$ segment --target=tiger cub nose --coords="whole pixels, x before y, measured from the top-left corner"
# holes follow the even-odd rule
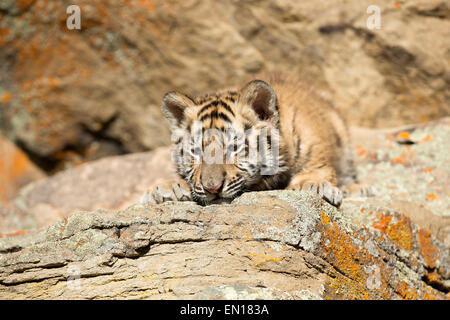
[[[223,182],[224,181],[217,183],[209,182],[204,185],[204,189],[211,193],[215,194],[218,193],[222,186]]]

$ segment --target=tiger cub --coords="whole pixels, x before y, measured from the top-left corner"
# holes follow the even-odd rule
[[[373,188],[357,184],[355,170],[350,149],[349,134],[345,122],[334,107],[305,84],[285,77],[273,76],[269,83],[259,80],[251,81],[239,90],[230,90],[193,98],[178,92],[168,92],[162,99],[162,110],[170,125],[174,145],[172,158],[180,178],[175,181],[168,181],[154,188],[150,195],[150,202],[159,203],[166,201],[194,201],[203,205],[230,201],[244,192],[251,191],[279,189],[288,189],[312,192],[335,206],[339,207],[345,194],[371,196],[376,192]]]

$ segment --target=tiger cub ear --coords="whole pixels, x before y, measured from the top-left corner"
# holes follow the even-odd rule
[[[254,111],[257,116],[259,120],[265,121],[269,121],[276,126],[278,125],[279,116],[278,114],[277,97],[275,91],[265,82],[261,80],[253,80],[246,85],[243,89],[241,89],[239,101],[242,107],[250,107]]]
[[[174,91],[165,94],[162,101],[162,110],[163,114],[168,120],[172,131],[181,127],[181,123],[182,124],[186,117],[185,111],[188,108],[195,105],[192,99],[185,95]]]

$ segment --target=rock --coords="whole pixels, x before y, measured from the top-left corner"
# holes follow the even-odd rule
[[[30,184],[23,188],[14,201],[15,207],[23,212],[27,219],[35,222],[31,229],[41,228],[81,210],[92,211],[99,209],[121,209],[137,203],[142,194],[154,184],[171,177],[175,177],[175,173],[171,164],[170,149],[162,147],[151,152],[104,158],[90,163],[86,163],[75,168],[58,173],[48,178]],[[0,232],[11,232],[16,230],[2,231],[0,227]]]
[[[294,191],[271,191],[245,194],[228,205],[214,205],[203,207],[191,202],[181,203],[168,202],[160,205],[136,205],[121,211],[80,212],[50,226],[44,231],[0,239],[0,299],[239,299],[449,299],[450,275],[449,249],[429,232],[413,223],[408,217],[390,209],[380,209],[364,202],[355,200],[338,210],[315,196]]]
[[[405,201],[417,204],[435,215],[450,217],[450,187],[448,183],[450,179],[450,159],[448,154],[450,137],[450,118],[448,117],[435,122],[419,125],[412,125],[387,131],[383,134],[372,130],[365,133],[360,130],[354,130],[353,135],[355,145],[354,149],[357,162],[358,176],[366,183],[374,185],[379,189],[378,199],[387,203]],[[373,138],[367,138],[369,134]]]
[[[366,25],[368,3],[355,0],[342,2],[288,1],[171,1],[133,0],[120,2],[109,0],[94,3],[86,0],[77,2],[81,9],[81,30],[68,30],[66,26],[66,9],[72,1],[1,1],[0,17],[0,132],[23,147],[49,173],[104,156],[151,150],[169,143],[169,132],[159,107],[163,93],[172,90],[180,90],[193,95],[243,83],[261,72],[279,70],[289,70],[315,86],[334,101],[354,126],[389,127],[408,123],[425,122],[449,114],[449,71],[448,60],[450,23],[448,1],[442,0],[429,2],[416,0],[405,3],[401,1],[379,0],[376,4],[381,9],[381,29],[369,30]]]
[[[378,189],[378,197],[366,201],[375,201],[380,206],[390,208],[405,214],[416,223],[433,232],[437,238],[450,246],[450,209],[448,184],[450,171],[448,155],[450,136],[450,117],[436,122],[397,128],[382,129],[352,128],[352,132],[357,169],[361,182],[373,185]],[[15,206],[24,213],[14,219],[20,225],[15,229],[0,229],[0,233],[10,233],[20,229],[36,229],[47,226],[80,210],[89,211],[100,209],[113,210],[124,209],[138,202],[141,196],[154,185],[163,180],[175,178],[175,174],[172,166],[169,147],[163,147],[151,152],[105,158],[82,165],[28,185],[22,189],[14,201]],[[415,141],[407,144],[402,141],[396,141],[399,134]],[[25,223],[19,223],[21,218]],[[34,225],[29,223],[34,220]]]
[[[4,207],[0,206],[0,237],[7,237],[17,235],[25,234],[36,228],[40,226],[36,220],[35,216],[23,211],[18,209],[13,206],[8,206]],[[54,216],[51,222],[55,221],[58,218]]]
[[[16,195],[19,189],[23,187],[30,182],[44,178],[47,175],[43,172],[31,162],[27,155],[12,143],[0,135],[0,204],[7,205]]]

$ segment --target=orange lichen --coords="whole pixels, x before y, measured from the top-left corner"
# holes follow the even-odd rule
[[[17,7],[19,10],[23,10],[27,8],[33,4],[34,0],[16,0]]]
[[[428,167],[424,169],[423,172],[426,173],[430,173],[434,170],[433,169],[432,167]]]
[[[60,86],[60,84],[57,78],[53,77],[49,77],[49,79],[48,80],[51,86],[56,88]]]
[[[321,213],[321,222],[325,224],[325,225],[329,225],[330,221],[331,221],[329,217],[324,213],[326,212],[322,210]]]
[[[25,184],[40,176],[40,174],[23,151],[17,148],[6,140],[0,139],[0,149],[2,152],[0,155],[0,201],[7,200],[21,187]]]
[[[411,250],[412,246],[412,232],[410,222],[408,218],[403,215],[400,220],[396,224],[392,224],[388,226],[387,230],[387,234],[397,246],[406,250]]]
[[[408,285],[405,281],[401,281],[400,284],[395,287],[395,291],[399,294],[402,299],[409,300],[424,300],[449,299],[448,294],[444,295],[436,290],[428,286],[423,285],[417,289]]]
[[[338,273],[337,273],[334,278],[331,277],[327,277],[326,282],[326,290],[325,299],[329,300],[336,299],[343,299],[366,300],[373,299],[373,296],[367,290],[362,283],[356,282]]]
[[[251,255],[252,260],[256,263],[254,264],[261,264],[269,261],[278,262],[282,261],[285,258],[281,257],[273,257],[267,256],[264,254],[258,254],[254,253],[256,254]]]
[[[401,132],[396,135],[396,138],[399,139],[409,140],[410,138],[410,133],[405,131],[406,132]]]
[[[65,229],[65,225],[66,226],[68,221],[67,218],[64,218],[63,221],[63,227],[61,229],[61,233],[64,233]]]
[[[426,137],[419,141],[422,142],[426,142],[430,140],[431,138],[432,137],[428,134],[427,133]]]
[[[379,230],[383,233],[387,235],[397,246],[406,250],[411,250],[412,246],[412,235],[411,224],[410,219],[402,215],[397,222],[393,223],[393,217],[387,212],[378,212],[374,219],[374,223],[373,227]]]
[[[392,161],[392,162],[396,163],[400,163],[405,164],[406,162],[404,158],[402,157],[395,157],[397,158],[393,158]]]
[[[12,99],[12,97],[10,93],[8,92],[4,92],[1,97],[0,100],[1,102],[6,104],[7,103],[11,101]]]
[[[362,157],[366,154],[366,150],[362,149],[364,150],[361,150],[358,152],[357,157]]]
[[[418,242],[420,249],[422,255],[427,266],[427,267],[432,268],[430,269],[436,268],[436,262],[440,257],[439,250],[434,245],[431,237],[431,233],[426,230],[421,228],[418,233]]]
[[[12,237],[21,236],[26,234],[30,232],[26,230],[19,230],[17,231],[12,233],[8,233],[3,236],[8,237]]]
[[[139,0],[139,5],[144,8],[148,10],[153,11],[154,9],[154,4],[152,0]]]
[[[322,236],[322,247],[324,259],[339,271],[328,276],[325,282],[325,299],[372,299],[376,298],[389,299],[400,297],[404,299],[427,299],[446,298],[436,290],[422,283],[409,284],[403,281],[396,280],[395,275],[390,269],[386,268],[383,259],[376,258],[363,247],[354,244],[353,237],[366,242],[366,235],[371,232],[367,228],[349,233],[345,232],[322,211],[319,226]],[[378,212],[371,217],[376,220],[375,227],[386,234],[377,241],[382,241],[384,236],[389,236],[398,247],[408,250],[412,249],[413,237],[412,226],[409,218],[403,215],[395,218],[388,212]],[[431,243],[427,232],[422,230],[422,247],[427,249],[428,255],[427,259],[434,262],[439,252]],[[441,279],[437,273],[431,273],[427,275],[428,283],[440,283]],[[383,256],[383,252],[378,250],[379,254]],[[419,263],[415,259],[412,263]],[[371,270],[366,268],[371,265]],[[393,293],[390,288],[394,289]]]
[[[7,28],[0,28],[0,45],[1,45],[5,42],[5,38],[7,37],[9,33],[9,29]]]
[[[322,228],[322,242],[327,242],[328,245],[322,245],[324,251],[325,259],[333,265],[337,269],[347,277],[343,277],[337,273],[334,278],[330,278],[327,284],[328,290],[333,294],[348,299],[365,299],[373,297],[367,290],[364,285],[367,280],[367,275],[363,268],[363,265],[370,265],[374,263],[373,257],[364,249],[360,249],[354,245],[350,235],[342,231],[335,222],[332,222],[330,218],[322,212],[321,216]]]
[[[413,288],[409,286],[408,285],[405,281],[401,281],[400,285],[396,287],[396,292],[400,295],[402,299],[407,300],[417,300],[419,296],[418,295],[417,291]]]
[[[279,257],[271,255],[268,255],[265,251],[266,249],[271,252],[273,253],[273,249],[271,248],[257,248],[257,250],[262,250],[264,251],[260,253],[254,252],[256,251],[248,252],[249,258],[256,264],[254,265],[259,265],[268,262],[275,262],[277,263],[285,259],[283,258],[285,257]]]
[[[401,5],[398,1],[394,1],[393,4],[395,8],[401,8]]]
[[[431,192],[431,193],[426,194],[426,200],[429,201],[430,201],[438,199],[438,196],[434,193]]]
[[[373,227],[383,232],[384,233],[386,233],[387,229],[388,226],[392,219],[392,216],[389,215],[382,212],[377,212],[376,215],[376,223]]]
[[[11,180],[18,178],[18,177],[23,175],[30,163],[28,158],[24,153],[20,152],[15,152],[13,156],[13,161],[12,166],[10,169],[10,173],[9,175]]]

